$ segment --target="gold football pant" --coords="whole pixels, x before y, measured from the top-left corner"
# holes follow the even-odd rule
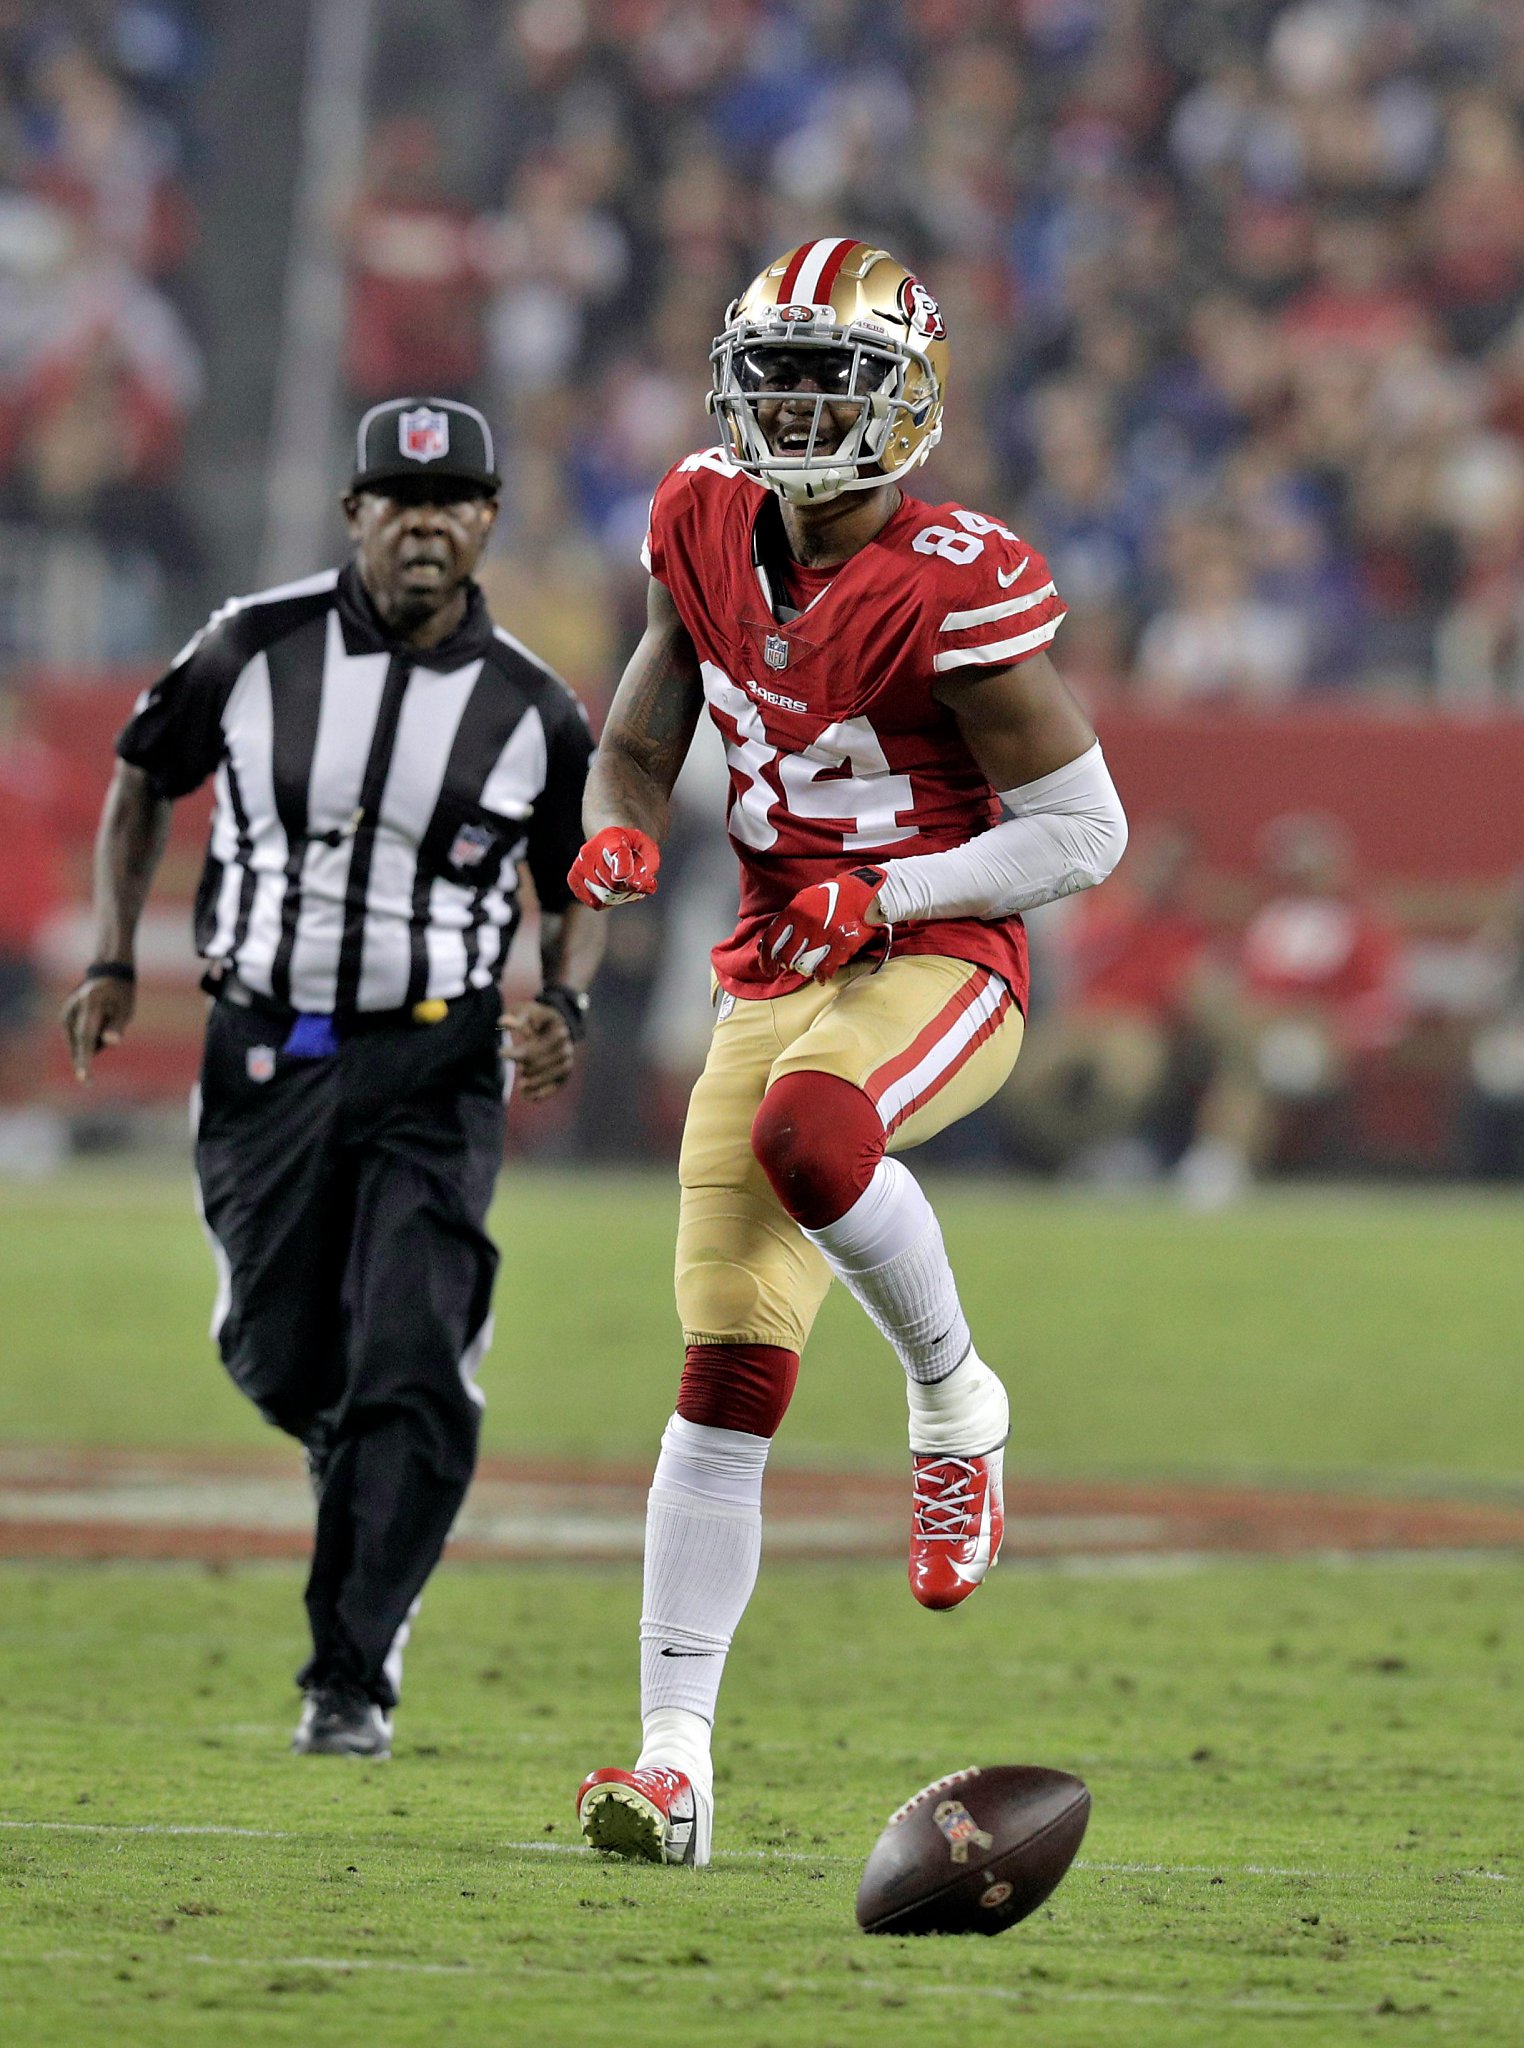
[[[939,955],[895,957],[880,969],[852,962],[823,986],[812,982],[776,999],[745,1000],[722,996],[707,1062],[690,1101],[680,1159],[681,1202],[676,1255],[676,1301],[687,1345],[752,1344],[801,1352],[832,1277],[825,1261],[780,1204],[751,1147],[751,1125],[768,1086],[786,1074],[807,1070],[832,1075],[862,1090],[879,1111],[889,1152],[909,1150],[989,1100],[1008,1078],[1020,1047],[1024,1021],[1003,980],[986,968]]]

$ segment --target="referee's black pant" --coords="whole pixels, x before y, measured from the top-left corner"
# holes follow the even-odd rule
[[[387,1708],[395,1703],[402,1634],[414,1603],[438,1559],[475,1469],[481,1401],[472,1376],[486,1341],[497,1254],[483,1227],[502,1153],[503,1110],[497,991],[462,998],[435,1026],[400,1025],[349,1039],[324,1058],[293,1058],[279,1051],[284,1029],[267,1014],[220,1001],[212,1005],[202,1072],[197,1161],[202,1207],[222,1271],[214,1333],[229,1373],[269,1420],[307,1445],[319,1485],[315,1546],[306,1597],[314,1650],[299,1683],[353,1685]]]

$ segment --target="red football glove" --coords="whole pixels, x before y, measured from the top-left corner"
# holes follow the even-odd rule
[[[827,882],[812,884],[797,893],[785,910],[776,917],[763,933],[760,949],[763,963],[777,971],[788,971],[823,983],[886,929],[866,922],[866,913],[887,877],[885,868],[869,866],[839,874]]]
[[[661,853],[653,840],[639,829],[614,826],[601,831],[583,845],[568,874],[568,885],[581,903],[595,909],[641,900],[655,893]]]

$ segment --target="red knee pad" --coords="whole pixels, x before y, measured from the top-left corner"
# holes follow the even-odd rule
[[[806,1070],[785,1074],[768,1089],[752,1123],[751,1146],[784,1209],[804,1228],[821,1228],[845,1214],[863,1193],[884,1152],[886,1135],[877,1109],[861,1089],[833,1075]]]
[[[687,1348],[676,1406],[678,1415],[693,1423],[771,1438],[779,1427],[793,1394],[799,1367],[799,1354],[778,1347],[746,1344],[724,1345],[692,1345]]]

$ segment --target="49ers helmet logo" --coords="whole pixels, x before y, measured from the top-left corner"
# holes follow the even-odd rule
[[[939,341],[946,338],[947,329],[937,301],[925,286],[914,276],[907,276],[900,286],[897,297],[900,312],[912,331],[926,340]]]
[[[817,310],[813,305],[797,304],[790,304],[779,308],[777,317],[781,322],[791,324],[813,322],[817,316]]]

